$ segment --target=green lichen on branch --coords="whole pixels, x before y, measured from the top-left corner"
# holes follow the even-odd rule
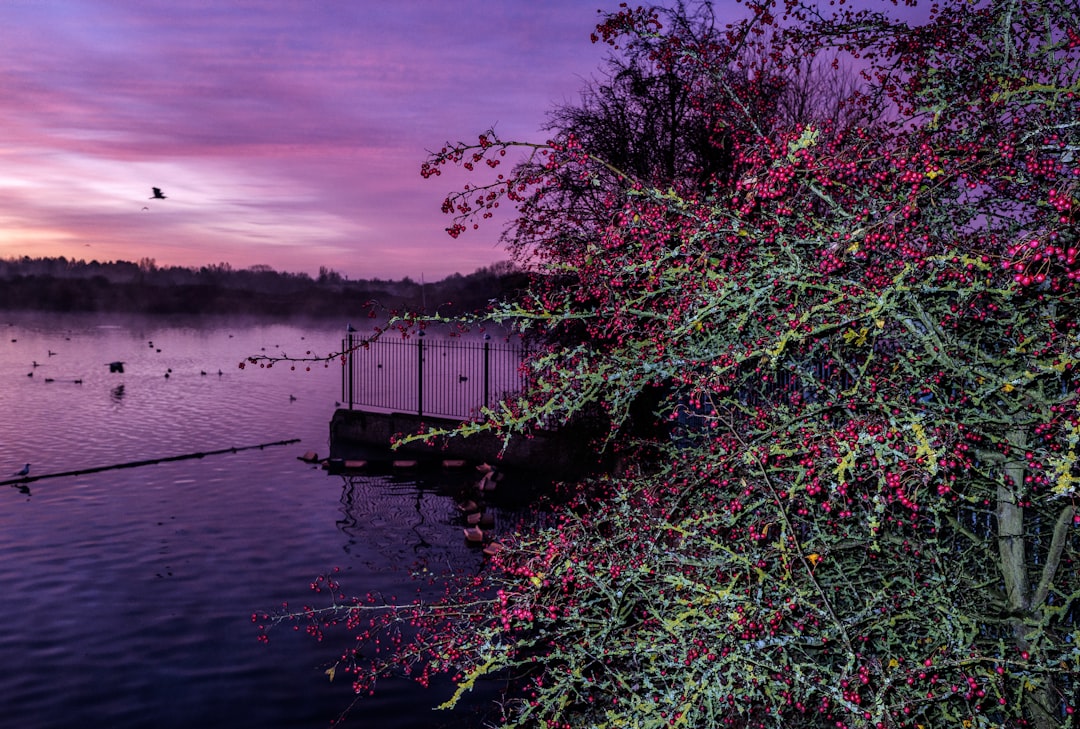
[[[691,13],[624,9],[606,18],[598,36],[637,49],[662,74],[683,74],[728,166],[702,181],[694,154],[681,178],[612,172],[572,129],[543,146],[476,206],[449,210],[462,227],[504,195],[520,207],[514,243],[536,269],[526,294],[494,306],[489,318],[536,335],[540,345],[526,363],[530,390],[462,431],[495,430],[507,439],[601,414],[600,444],[618,456],[619,469],[579,484],[535,532],[516,535],[494,557],[479,587],[496,596],[491,609],[439,625],[434,665],[457,674],[464,691],[485,675],[515,679],[503,707],[502,726],[688,727],[1070,727],[1080,682],[1076,498],[1080,347],[1079,164],[1074,86],[1080,73],[1077,7],[1053,0],[943,2],[919,28],[852,10],[827,19],[795,2],[782,7],[793,24],[778,28],[774,3],[752,3],[753,19],[722,31],[698,25]],[[744,74],[746,49],[757,42],[773,65],[835,48],[866,56],[865,84],[847,102],[868,111],[886,103],[890,115],[788,120],[761,105],[779,101],[773,76]],[[431,163],[481,162],[515,146],[490,134]]]

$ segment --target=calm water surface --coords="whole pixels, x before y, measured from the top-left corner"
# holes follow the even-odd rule
[[[327,454],[328,421],[340,396],[339,367],[239,369],[237,364],[250,354],[330,352],[340,345],[342,323],[297,325],[205,320],[0,313],[0,481],[30,462],[32,476],[298,438],[296,444],[32,482],[28,494],[12,486],[0,488],[0,710],[3,727],[230,728],[324,727],[352,701],[346,682],[329,683],[322,672],[336,651],[284,628],[272,634],[269,646],[258,644],[250,613],[288,602],[297,606],[314,600],[307,586],[316,575],[340,566],[345,592],[409,595],[417,588],[407,573],[419,560],[464,570],[482,570],[482,556],[464,543],[453,496],[471,474],[332,476],[297,459],[306,450]],[[391,728],[481,725],[480,717],[430,711],[449,693],[446,686],[427,691],[401,679],[355,709],[351,725]],[[124,361],[124,373],[110,373],[111,361]]]

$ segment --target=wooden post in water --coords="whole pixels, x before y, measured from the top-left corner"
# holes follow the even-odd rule
[[[191,459],[200,459],[207,456],[234,453],[242,451],[257,449],[261,450],[273,446],[287,445],[300,442],[300,438],[285,440],[241,447],[233,447],[209,451],[192,453],[100,466],[83,468],[79,469],[32,476],[27,475],[0,481],[0,486],[5,485],[18,486],[44,479],[92,474],[104,471],[139,467],[175,461]]]

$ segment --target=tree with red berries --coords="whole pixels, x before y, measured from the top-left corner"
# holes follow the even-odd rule
[[[818,6],[755,0],[746,19],[715,32],[688,32],[657,9],[625,7],[598,26],[596,39],[619,46],[646,43],[657,70],[692,66],[700,83],[687,91],[702,115],[723,126],[732,161],[725,178],[659,186],[618,167],[570,133],[543,144],[518,144],[486,133],[476,144],[450,145],[424,165],[426,175],[447,164],[495,167],[515,148],[533,155],[529,163],[447,199],[457,235],[505,199],[524,211],[512,233],[536,271],[527,296],[497,306],[490,316],[552,342],[529,361],[532,390],[462,431],[489,427],[515,438],[599,406],[610,424],[605,444],[621,453],[620,469],[583,483],[542,527],[505,544],[473,597],[410,608],[409,619],[425,627],[422,640],[398,648],[396,666],[447,671],[465,692],[483,676],[510,675],[516,688],[504,705],[504,726],[1071,727],[1080,683],[1078,488],[1080,305],[1080,9],[1066,0],[941,1],[916,25],[865,9],[823,14]],[[781,76],[795,60],[847,56],[864,82],[848,99],[847,123],[759,118],[760,83],[773,83],[773,73],[736,74],[749,42],[760,44]],[[549,192],[568,178],[599,189],[588,221],[561,215]],[[662,393],[652,415],[667,428],[629,428],[643,393]],[[351,656],[351,668],[371,676],[384,669]]]

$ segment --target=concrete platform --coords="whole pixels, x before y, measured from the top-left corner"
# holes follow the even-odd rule
[[[570,477],[592,471],[598,464],[597,456],[587,447],[587,440],[581,433],[565,431],[537,434],[529,438],[515,438],[504,452],[501,440],[493,434],[484,433],[463,437],[438,438],[434,443],[411,443],[390,451],[392,441],[396,434],[417,433],[432,428],[455,428],[461,423],[457,420],[403,413],[379,413],[357,410],[337,409],[330,422],[330,460],[359,460],[392,462],[413,459],[440,465],[445,461],[485,462],[500,466],[539,471],[558,477]]]

